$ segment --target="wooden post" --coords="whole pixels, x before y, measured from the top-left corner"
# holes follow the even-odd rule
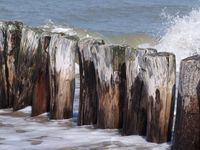
[[[32,101],[33,89],[33,75],[35,67],[37,63],[35,58],[38,50],[39,42],[40,37],[42,33],[42,30],[31,28],[24,27],[22,30],[22,36],[19,54],[18,56],[17,69],[17,77],[15,93],[15,97],[13,109],[14,111],[17,110],[21,109],[27,106],[31,105]]]
[[[171,132],[171,125],[170,120],[172,119],[170,116],[172,110],[171,109],[172,105],[174,105],[175,88],[176,74],[176,67],[175,58],[174,54],[161,52],[162,53],[149,54],[145,56],[144,57],[144,69],[143,67],[144,73],[144,81],[145,79],[144,85],[146,89],[147,93],[147,141],[159,143],[167,142],[169,140],[168,136]]]
[[[8,102],[7,87],[6,70],[6,63],[5,56],[6,38],[5,33],[6,35],[6,24],[2,22],[0,22],[0,108],[7,108],[8,106]]]
[[[128,47],[114,46],[101,45],[98,47],[96,47],[92,50],[96,51],[96,57],[94,57],[94,63],[96,67],[96,79],[97,87],[98,101],[97,126],[99,128],[122,128],[123,103],[124,101],[125,95],[125,77],[126,79],[125,70],[125,49]]]
[[[185,59],[181,61],[180,75],[179,82],[178,94],[177,109],[176,119],[175,126],[175,132],[174,139],[173,150],[199,150],[200,148],[200,95],[200,56],[196,55]]]
[[[33,73],[33,88],[32,107],[32,116],[36,116],[46,112],[49,112],[50,102],[50,96],[49,81],[48,62],[48,49],[51,37],[47,33],[43,33],[40,38],[39,40],[39,44],[37,52],[35,58],[36,64]]]
[[[125,92],[125,51],[126,47],[116,46],[110,46],[105,44],[103,40],[85,39],[79,42],[80,71],[81,82],[80,95],[79,116],[78,123],[79,125],[90,124],[97,124],[97,128],[122,128],[123,101]]]
[[[101,45],[104,45],[104,41],[103,40],[85,39],[84,39],[79,42],[79,56],[80,76],[80,95],[79,110],[78,121],[78,125],[86,125],[95,124],[98,122],[97,121],[98,99],[96,87],[96,81],[95,68],[93,58],[94,60],[95,53],[93,50],[94,47],[97,47]]]
[[[14,96],[14,92],[16,76],[16,66],[17,58],[20,46],[21,36],[21,32],[23,24],[20,22],[0,22],[0,108],[8,108],[13,106]]]
[[[152,53],[156,53],[156,50],[152,49],[127,49],[126,52],[126,58],[125,56],[126,64],[126,97],[124,107],[123,127],[122,134],[125,135],[132,135],[136,134],[145,136],[146,134],[147,114],[147,110],[146,106],[147,100],[145,96],[146,93],[144,87],[144,82],[142,78],[142,72],[141,68],[143,56],[146,54]]]
[[[75,83],[75,53],[77,50],[77,43],[78,39],[75,37],[70,36],[66,36],[59,34],[52,34],[51,39],[49,47],[49,69],[50,91],[50,115],[51,119],[64,119],[71,118],[73,113],[73,103]]]

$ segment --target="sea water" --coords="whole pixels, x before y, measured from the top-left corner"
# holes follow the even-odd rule
[[[176,54],[177,62],[177,71],[178,71],[180,60],[189,56],[200,53],[200,0],[139,0],[141,1],[132,0],[67,0],[0,0],[0,20],[16,20],[21,21],[30,26],[35,26],[50,30],[53,32],[63,32],[74,35],[75,34],[82,38],[91,36],[105,39],[108,43],[128,44],[135,47],[151,47],[155,48],[159,51],[168,51]],[[170,143],[158,144],[149,143],[145,141],[145,137],[135,136],[121,136],[117,130],[100,130],[95,129],[91,126],[76,127],[77,120],[79,97],[79,88],[80,84],[77,74],[74,110],[74,117],[68,120],[48,121],[47,113],[35,118],[30,118],[30,107],[18,112],[13,113],[9,110],[0,110],[0,149],[89,149],[124,149],[149,150],[153,149],[164,150],[170,148]],[[78,65],[76,65],[76,70],[78,75]]]

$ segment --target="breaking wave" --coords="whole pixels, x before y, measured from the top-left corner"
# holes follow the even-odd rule
[[[171,16],[166,14],[162,14],[164,18],[165,16],[169,20],[170,25],[167,29],[165,35],[161,37],[159,43],[154,47],[160,51],[166,51],[174,53],[176,55],[177,63],[177,68],[179,68],[179,64],[181,60],[189,56],[197,54],[200,54],[200,9],[196,10],[192,10],[189,14],[185,16],[181,16],[177,15],[175,16]]]

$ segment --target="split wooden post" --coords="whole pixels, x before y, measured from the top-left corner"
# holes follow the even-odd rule
[[[113,46],[101,45],[98,47],[93,48],[96,52],[96,56],[94,60],[94,63],[96,67],[96,80],[97,86],[98,104],[97,123],[97,127],[100,128],[111,128],[109,129],[118,128],[122,128],[123,114],[123,104],[125,97],[125,80],[126,76],[125,71],[125,49],[128,47],[120,46]]]
[[[79,42],[79,56],[80,76],[80,93],[79,110],[78,121],[78,125],[86,125],[95,124],[98,122],[97,121],[98,99],[96,87],[96,79],[94,62],[93,58],[95,55],[95,51],[93,51],[93,48],[102,45],[104,45],[104,41],[103,40],[85,39],[84,39]]]
[[[52,36],[51,34],[51,39],[49,47],[49,69],[50,91],[50,115],[51,119],[64,119],[71,118],[73,114],[73,102],[75,86],[75,53],[77,50],[77,44],[78,38],[73,36],[67,36],[59,34],[53,34]]]
[[[79,44],[80,71],[80,77],[81,82],[80,95],[79,116],[78,123],[79,125],[90,124],[97,124],[97,128],[121,128],[122,126],[123,103],[125,95],[125,77],[126,79],[125,72],[125,49],[128,47],[106,45],[103,40],[87,39],[83,39]]]
[[[0,22],[0,108],[9,108],[13,106],[14,97],[15,97],[14,93],[16,76],[16,63],[18,58],[17,58],[20,46],[21,36],[21,32],[23,24],[20,22],[11,21],[8,21],[4,22]]]
[[[44,32],[39,39],[39,43],[37,52],[35,56],[35,60],[36,62],[35,67],[33,70],[33,87],[32,106],[32,116],[36,116],[46,112],[49,112],[50,102],[50,92],[49,81],[48,62],[48,49],[51,37],[46,33]]]
[[[174,137],[173,150],[199,150],[200,148],[200,55],[196,55],[185,59],[181,61],[180,75],[179,82],[178,95],[177,106],[177,110],[175,126],[175,133]]]
[[[18,56],[17,67],[17,75],[15,93],[15,97],[13,109],[14,111],[17,110],[21,109],[32,104],[33,86],[33,75],[35,68],[37,62],[36,62],[35,58],[38,50],[39,42],[40,37],[43,31],[39,29],[24,27],[22,30],[22,36],[21,40],[20,49]]]
[[[124,107],[123,123],[123,127],[122,134],[125,135],[132,135],[136,134],[145,136],[146,135],[147,115],[147,99],[145,94],[146,94],[144,87],[144,82],[142,76],[142,72],[141,68],[142,62],[143,57],[145,54],[156,53],[156,49],[127,49],[125,58],[126,64],[126,97]]]
[[[174,104],[175,93],[176,73],[176,68],[175,55],[170,53],[160,52],[161,53],[156,53],[145,55],[143,60],[144,62],[143,71],[144,69],[144,85],[146,89],[147,93],[147,141],[152,142],[161,143],[169,141],[169,135],[171,135],[172,123],[171,124],[172,120],[173,111],[172,107]]]

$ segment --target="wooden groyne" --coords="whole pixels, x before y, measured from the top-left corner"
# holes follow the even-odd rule
[[[135,49],[125,45],[110,45],[99,39],[88,38],[80,40],[75,36],[66,35],[62,33],[53,33],[42,29],[26,27],[20,22],[6,22],[0,22],[0,109],[7,108],[13,108],[13,112],[28,106],[32,106],[32,116],[36,116],[48,111],[51,119],[65,119],[73,117],[73,105],[75,86],[75,56],[78,52],[80,71],[80,97],[78,117],[78,125],[93,125],[98,128],[120,129],[121,135],[139,135],[146,136],[147,141],[158,143],[163,143],[171,140],[174,113],[176,82],[176,63],[174,54],[165,52],[158,52],[154,49]],[[181,64],[178,100],[173,150],[184,150],[184,148],[195,150],[199,149],[200,121],[199,108],[200,102],[200,68],[200,56],[194,56],[183,60]]]
[[[50,117],[53,119],[64,119],[72,117],[74,92],[75,88],[74,84],[75,78],[75,53],[77,50],[78,37],[47,32],[41,29],[23,26],[23,24],[19,22],[0,22],[0,87],[0,108],[11,108],[15,111],[31,105],[32,107],[32,116],[36,116],[50,111]]]

